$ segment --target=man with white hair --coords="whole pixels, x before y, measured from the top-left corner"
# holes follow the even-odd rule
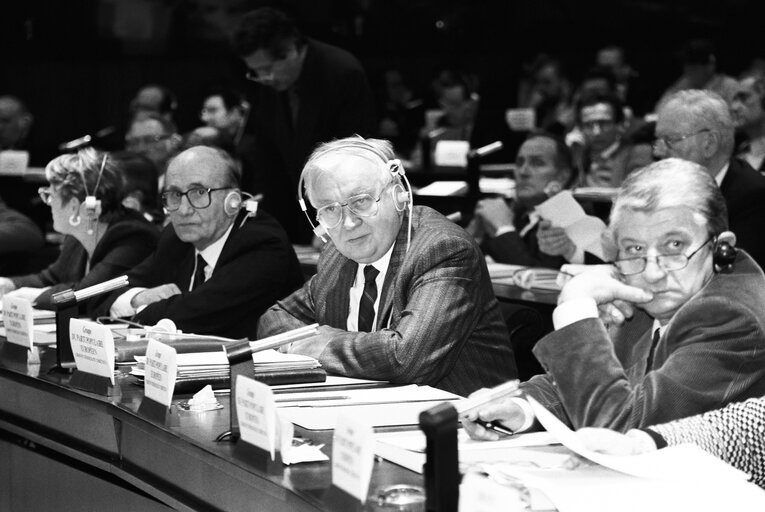
[[[599,266],[573,277],[563,288],[552,319],[556,330],[538,341],[533,352],[547,372],[521,384],[521,390],[574,427],[604,427],[625,431],[700,413],[765,393],[765,274],[744,251],[731,248],[725,204],[718,187],[703,168],[691,162],[673,158],[657,162],[628,176],[615,199],[610,220],[610,229],[617,256],[612,266]],[[531,428],[535,416],[524,397],[502,397],[463,418],[463,423],[474,438],[497,439],[497,434],[482,427],[476,420],[499,421],[515,431]]]
[[[668,98],[658,113],[654,153],[658,158],[677,157],[703,165],[719,186],[726,203],[730,228],[737,236],[738,246],[746,250],[761,267],[765,266],[765,237],[762,232],[765,221],[765,179],[747,163],[733,157],[734,145],[734,125],[728,105],[723,98],[713,92],[705,90],[687,90],[678,92]]]
[[[403,170],[388,141],[352,137],[323,144],[312,153],[301,175],[308,198],[315,208],[319,229],[331,239],[321,254],[316,275],[300,289],[268,310],[259,321],[258,337],[273,335],[316,322],[320,324],[318,336],[291,344],[288,351],[316,357],[328,372],[354,377],[429,385],[464,395],[484,386],[496,385],[517,375],[508,333],[490,281],[484,257],[473,239],[463,229],[430,208],[411,205],[411,196],[402,183]]]

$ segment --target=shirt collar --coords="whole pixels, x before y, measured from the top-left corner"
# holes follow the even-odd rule
[[[363,270],[366,265],[371,265],[379,271],[380,275],[386,275],[392,255],[393,250],[395,246],[395,241],[386,253],[380,258],[374,262],[365,264],[361,263],[358,264],[357,276],[356,277],[358,283],[358,279],[364,280],[363,274]]]
[[[723,181],[727,173],[729,167],[729,163],[726,163],[717,174],[715,177],[715,180],[719,188],[722,184],[722,180]]]
[[[226,241],[233,227],[233,222],[223,235],[217,240],[201,251],[195,251],[195,256],[201,254],[207,264],[211,268],[215,268]]]

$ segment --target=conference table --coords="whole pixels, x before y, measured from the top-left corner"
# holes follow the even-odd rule
[[[239,443],[214,441],[218,435],[230,428],[228,395],[217,396],[224,409],[200,413],[183,410],[176,405],[189,397],[175,397],[166,422],[154,421],[138,413],[144,390],[124,371],[117,376],[113,396],[102,396],[75,389],[69,385],[70,375],[51,371],[55,365],[55,349],[40,347],[39,363],[30,360],[28,351],[0,339],[0,477],[0,510],[17,511],[117,510],[292,511],[339,510],[348,508],[331,487],[330,462],[313,462],[286,466],[269,462],[269,458],[243,454]],[[375,461],[370,490],[371,496],[378,488],[395,484],[423,485],[423,476],[379,458]],[[296,435],[324,445],[323,452],[331,456],[331,431],[312,431],[296,428]]]

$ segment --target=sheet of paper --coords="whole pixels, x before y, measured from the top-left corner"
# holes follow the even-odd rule
[[[439,140],[436,144],[433,158],[435,165],[445,167],[466,167],[468,162],[467,157],[470,147],[469,141],[455,140]]]
[[[440,197],[462,195],[468,190],[468,184],[464,181],[435,181],[427,185],[416,190],[416,194],[422,196],[436,196]]]
[[[599,218],[587,215],[581,206],[574,198],[571,191],[564,190],[550,198],[535,208],[537,213],[544,219],[550,221],[553,226],[561,227],[576,245],[586,251],[595,254],[603,260],[604,256],[600,241],[602,233],[606,228],[605,223]]]
[[[322,408],[361,405],[376,405],[457,400],[462,398],[452,393],[428,386],[408,385],[406,386],[394,386],[381,388],[361,389],[352,389],[340,391],[325,390],[319,391],[304,391],[291,393],[287,392],[279,394],[276,399],[279,408],[300,407]]]
[[[374,433],[372,428],[363,417],[340,414],[337,419],[333,437],[332,456],[332,484],[355,497],[363,504],[366,500],[374,463]]]
[[[575,433],[531,397],[527,397],[537,418],[547,431],[568,448],[580,455],[601,465],[629,475],[647,478],[673,480],[711,481],[715,482],[734,481],[742,481],[748,478],[747,474],[734,468],[694,445],[679,445],[639,455],[629,456],[620,456],[608,455],[592,451],[585,447]]]
[[[275,452],[277,444],[277,419],[272,390],[267,385],[240,374],[236,380],[236,407],[242,441],[246,442],[263,449],[270,453],[272,461],[275,457]]]
[[[528,108],[514,108],[505,110],[505,119],[507,124],[512,131],[531,131],[535,128],[536,118],[534,109]]]
[[[356,417],[362,417],[373,427],[413,425],[419,425],[419,414],[423,411],[444,402],[440,400],[438,401],[409,403],[405,402],[386,404],[325,407],[291,407],[279,408],[279,414],[288,419],[294,424],[310,430],[326,430],[333,429],[339,415],[344,414]]]
[[[520,481],[517,485],[501,484],[474,473],[468,473],[463,478],[460,484],[459,501],[458,511],[463,512],[494,512],[502,510],[528,510],[530,503],[530,494]]]

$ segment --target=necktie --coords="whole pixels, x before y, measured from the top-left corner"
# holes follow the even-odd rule
[[[364,269],[365,284],[362,296],[359,303],[358,326],[358,331],[371,332],[373,327],[373,323],[375,315],[374,304],[378,294],[376,282],[376,278],[379,273],[379,271],[371,265],[366,265]]]
[[[197,254],[197,261],[192,290],[195,289],[203,283],[205,282],[205,272],[204,270],[207,264],[201,254]]]
[[[647,373],[651,370],[657,345],[660,339],[660,330],[658,327],[654,332],[652,342],[647,361],[646,372]]]

